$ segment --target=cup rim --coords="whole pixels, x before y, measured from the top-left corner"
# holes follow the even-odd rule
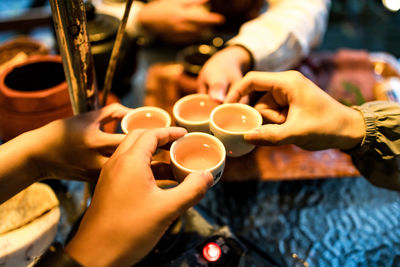
[[[135,108],[127,113],[122,119],[121,122],[121,127],[122,131],[126,134],[130,133],[129,132],[127,128],[127,121],[128,119],[131,115],[140,111],[147,110],[157,112],[166,118],[166,125],[163,127],[167,127],[171,126],[171,117],[168,112],[161,108],[153,106],[144,106],[136,108]]]
[[[221,158],[217,164],[210,168],[203,170],[206,171],[211,172],[221,167],[224,162],[225,162],[226,158],[226,151],[225,147],[221,141],[217,138],[214,136],[210,134],[199,132],[192,132],[186,134],[182,137],[178,139],[173,142],[170,148],[170,159],[173,164],[177,166],[183,170],[187,172],[193,172],[198,170],[196,170],[190,169],[183,166],[176,161],[174,154],[174,152],[178,143],[180,142],[185,138],[190,138],[193,136],[203,136],[203,137],[211,139],[217,145],[219,149],[222,153]]]
[[[185,102],[192,99],[201,98],[205,98],[209,100],[211,100],[208,94],[200,93],[193,93],[195,94],[190,94],[183,97],[176,101],[173,107],[173,108],[172,112],[175,120],[184,124],[190,125],[192,126],[196,125],[200,125],[209,123],[210,119],[210,116],[206,119],[197,121],[193,121],[187,120],[181,117],[179,114],[178,108]]]
[[[224,129],[220,127],[214,122],[213,117],[214,117],[216,112],[227,107],[235,106],[244,108],[255,114],[257,121],[257,126],[252,129],[262,126],[263,119],[260,113],[253,107],[249,105],[241,103],[225,103],[218,106],[213,109],[210,115],[210,124],[212,124],[214,128],[223,133],[231,135],[242,135],[252,130],[240,131],[231,131]]]

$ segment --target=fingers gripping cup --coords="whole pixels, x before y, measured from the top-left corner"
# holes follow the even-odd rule
[[[213,186],[217,183],[221,177],[225,166],[225,160],[226,154],[224,145],[215,137],[209,134],[197,132],[195,133],[189,133],[172,143],[170,150],[171,168],[176,179],[180,182],[184,180],[187,175],[195,171],[204,170],[212,173],[214,181]]]
[[[175,121],[176,125],[186,128],[190,132],[202,132],[209,133],[209,117],[212,109],[219,105],[214,101],[206,94],[192,94],[184,97],[178,100],[174,105],[173,110],[173,114]]]
[[[138,129],[148,129],[168,127],[171,125],[171,118],[169,114],[164,110],[160,108],[156,107],[148,106],[143,106],[145,107],[136,108],[126,114],[123,118],[121,122],[121,128],[124,133],[127,134],[132,131]]]
[[[210,117],[210,129],[214,136],[221,140],[225,147],[227,156],[234,157],[238,157],[246,154],[252,151],[255,146],[244,141],[244,134],[262,125],[262,117],[260,113],[252,107],[248,105],[239,103],[231,103],[227,104],[223,104],[212,110]]]

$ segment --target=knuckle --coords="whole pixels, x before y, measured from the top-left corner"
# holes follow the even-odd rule
[[[199,185],[196,191],[194,199],[197,200],[202,198],[206,195],[207,189],[207,187],[202,185],[201,186]]]
[[[112,103],[108,105],[110,108],[115,108],[120,106],[120,104],[118,103]]]
[[[250,79],[250,80],[254,79],[257,75],[257,72],[255,71],[250,71],[243,77],[246,79]]]
[[[267,140],[271,143],[274,144],[279,144],[279,143],[281,140],[279,136],[275,134],[270,134]]]
[[[298,71],[294,70],[288,70],[290,71],[286,71],[287,75],[289,76],[291,80],[304,80],[305,78],[303,74]]]
[[[121,104],[117,103],[111,103],[104,107],[104,109],[106,109],[110,111],[116,110],[120,108],[121,106]]]
[[[285,138],[281,132],[275,131],[269,131],[267,137],[266,135],[264,139],[271,143],[271,144],[278,145],[283,144]]]
[[[292,70],[288,71],[286,71],[285,74],[287,77],[287,81],[289,86],[290,84],[291,88],[302,88],[307,86],[308,80],[303,74],[298,71]]]

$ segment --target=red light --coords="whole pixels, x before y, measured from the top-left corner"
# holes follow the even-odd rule
[[[203,255],[205,259],[211,262],[215,262],[216,261],[220,258],[221,254],[221,249],[218,244],[214,243],[215,242],[210,242],[203,247]]]

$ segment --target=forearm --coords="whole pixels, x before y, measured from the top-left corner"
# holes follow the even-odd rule
[[[361,173],[374,184],[391,189],[400,190],[400,163],[399,159],[400,153],[400,105],[394,102],[374,101],[365,104],[358,108],[363,114],[366,127],[366,135],[360,145],[348,152],[352,157],[354,163]]]
[[[1,162],[0,167],[0,204],[2,203],[33,183],[39,180],[40,174],[33,161],[32,156],[34,154],[35,146],[35,142],[41,142],[41,140],[35,140],[34,133],[30,132],[27,132],[15,138],[0,146],[0,158]]]
[[[275,71],[289,69],[296,65],[309,52],[311,48],[319,43],[325,30],[330,1],[324,0],[315,0],[301,1],[286,0],[282,1],[271,1],[269,8],[264,14],[242,26],[238,35],[227,43],[231,45],[238,44],[245,46],[253,55],[255,62],[254,70]]]

